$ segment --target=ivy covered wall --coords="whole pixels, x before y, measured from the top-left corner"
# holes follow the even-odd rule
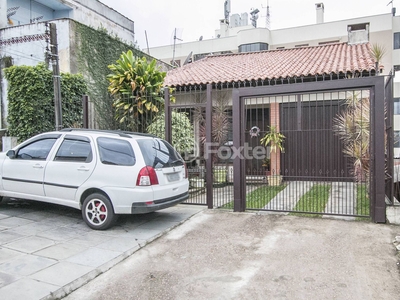
[[[17,137],[18,141],[22,141],[35,135],[42,132],[55,130],[53,90],[53,76],[52,71],[48,70],[44,64],[39,64],[36,66],[14,66],[4,69],[4,73],[8,83],[8,116],[7,118],[9,135]],[[61,88],[63,119],[63,127],[82,127],[82,97],[87,91],[86,85],[82,75],[61,74]]]
[[[93,109],[90,113],[94,114],[95,128],[104,129],[119,129],[119,122],[115,120],[115,113],[111,96],[107,90],[109,83],[106,76],[111,73],[108,65],[114,64],[119,58],[122,52],[132,51],[135,56],[141,57],[145,57],[150,60],[153,58],[139,50],[135,45],[126,43],[115,35],[113,37],[105,28],[94,29],[86,26],[79,23],[73,22],[75,27],[73,30],[75,32],[76,60],[76,70],[83,74],[88,84],[88,93]],[[163,69],[169,69],[169,66],[161,62],[158,63],[163,65]]]

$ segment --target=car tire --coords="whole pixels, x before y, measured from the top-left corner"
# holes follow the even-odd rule
[[[102,194],[98,193],[91,194],[84,200],[82,208],[82,216],[87,225],[91,228],[97,230],[104,230],[109,228],[115,223],[116,217],[111,202],[108,197]]]

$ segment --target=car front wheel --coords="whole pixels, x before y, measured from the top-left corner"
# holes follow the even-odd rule
[[[116,218],[112,205],[109,199],[104,195],[97,193],[95,193],[90,195],[84,200],[82,210],[82,215],[84,220],[90,228],[97,230],[104,230],[112,226]]]

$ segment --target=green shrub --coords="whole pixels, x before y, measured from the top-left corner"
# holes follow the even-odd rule
[[[19,142],[40,133],[55,129],[54,93],[52,72],[46,68],[44,64],[39,64],[36,66],[14,66],[4,69],[5,77],[8,82],[8,114],[7,118],[9,135],[17,137]],[[63,113],[63,127],[82,127],[82,97],[87,91],[82,75],[61,74],[61,89]]]

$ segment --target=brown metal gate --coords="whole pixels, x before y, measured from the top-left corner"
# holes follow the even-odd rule
[[[175,102],[166,101],[166,128],[171,134],[175,130],[171,126],[173,112],[184,112],[193,126],[195,149],[191,154],[195,157],[188,161],[191,190],[191,196],[187,203],[206,205],[210,208],[215,207],[231,208],[235,211],[258,210],[304,213],[308,215],[340,215],[348,217],[370,217],[377,222],[385,222],[385,139],[390,142],[391,134],[389,129],[385,134],[385,117],[384,98],[385,92],[384,77],[375,76],[366,78],[265,86],[233,88],[231,84],[188,87],[179,87],[173,94]],[[356,156],[345,152],[344,141],[334,128],[337,117],[351,106],[356,106],[363,102],[361,113],[368,118],[368,131],[362,133],[364,142],[368,140],[366,148],[361,148],[361,164],[355,164]],[[271,125],[277,126],[279,130],[285,137],[283,153],[272,153],[260,143],[260,138],[269,130]],[[215,143],[215,130],[222,125],[215,116],[220,116],[228,121],[224,133],[224,138]],[[283,184],[270,184],[269,175],[281,175]],[[213,143],[209,149],[217,151],[207,157],[204,143]],[[255,149],[266,156],[256,159],[249,154]],[[226,100],[222,115],[219,107],[221,98]],[[357,124],[355,114],[350,121]]]
[[[233,113],[234,125],[233,129],[234,147],[243,147],[248,139],[247,134],[263,134],[260,126],[254,125],[249,130],[248,116],[258,115],[257,112],[246,112],[255,109],[270,110],[269,125],[276,126],[285,137],[284,146],[285,152],[276,154],[270,153],[270,175],[278,177],[278,181],[269,181],[267,171],[263,179],[259,172],[248,174],[248,165],[258,165],[254,161],[234,159],[235,180],[234,209],[238,211],[251,210],[259,210],[303,213],[309,215],[340,215],[350,217],[372,217],[375,222],[385,222],[385,198],[383,192],[385,188],[385,151],[384,142],[385,138],[384,77],[375,77],[339,81],[317,82],[298,85],[289,85],[245,88],[233,90]],[[349,128],[361,126],[362,145],[349,149],[349,141],[345,142],[333,120],[338,119],[344,110],[350,117]],[[360,115],[362,122],[358,122]]]

